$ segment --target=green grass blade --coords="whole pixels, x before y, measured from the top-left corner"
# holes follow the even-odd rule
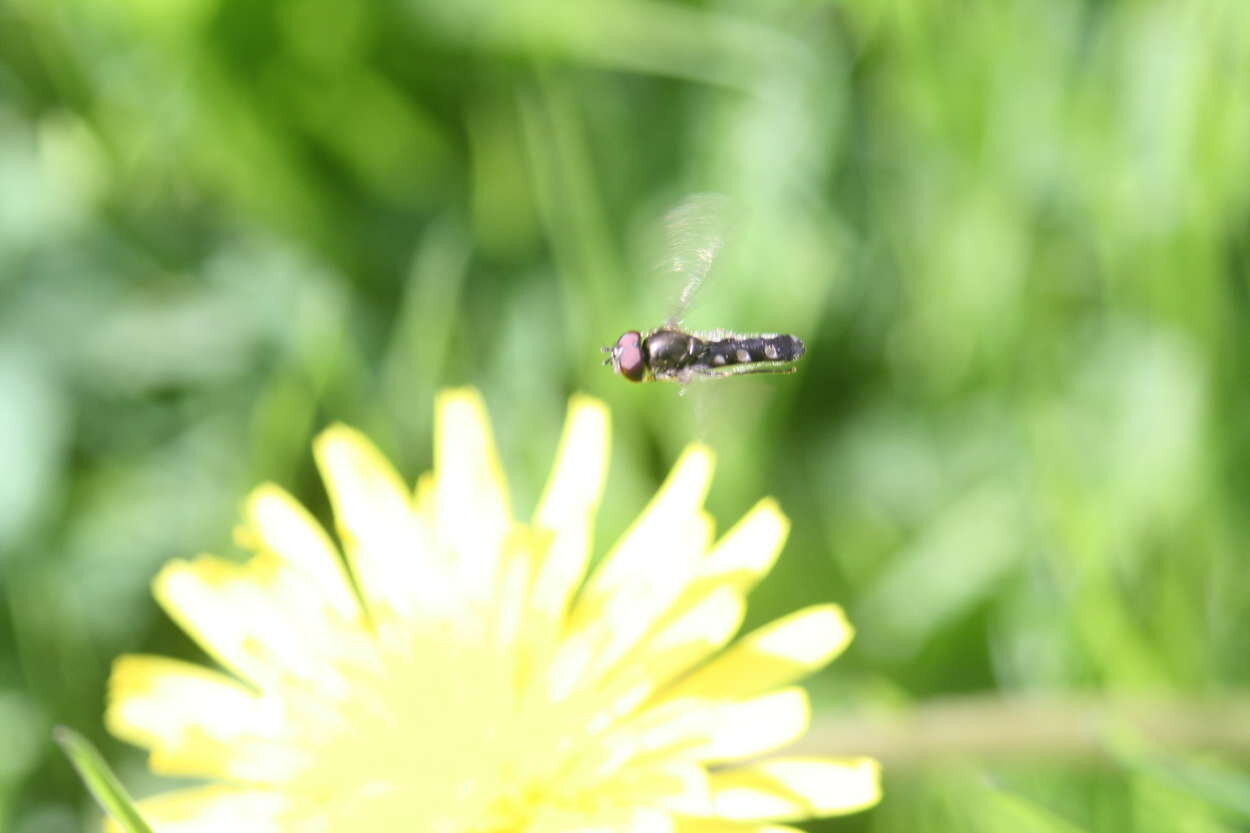
[[[68,727],[57,727],[53,733],[55,739],[70,759],[82,779],[101,807],[129,833],[154,833],[138,813],[133,802],[97,750],[84,737]]]

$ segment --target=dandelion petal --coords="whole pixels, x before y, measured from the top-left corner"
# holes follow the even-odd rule
[[[602,745],[605,760],[615,762],[644,759],[676,759],[710,763],[729,762],[764,754],[793,741],[805,731],[810,719],[810,704],[802,688],[789,688],[744,701],[724,703],[693,699],[664,701],[649,708],[607,734]]]
[[[737,630],[745,614],[746,605],[740,595],[728,588],[721,588],[655,631],[620,663],[621,668],[605,682],[605,692],[599,695],[607,701],[614,702],[634,696],[640,698],[637,705],[670,680],[698,663],[725,645]]]
[[[708,447],[695,444],[685,450],[656,496],[604,560],[585,588],[583,602],[593,604],[601,597],[612,593],[616,587],[626,584],[640,574],[655,570],[664,571],[668,566],[671,551],[688,543],[678,537],[689,528],[692,521],[700,517],[702,505],[710,484],[714,460]]]
[[[155,656],[123,656],[115,662],[110,682],[110,704],[106,717],[110,732],[151,749],[153,770],[171,775],[220,777],[256,781],[276,781],[291,774],[289,762],[282,754],[273,754],[284,727],[281,713],[255,693],[226,676],[192,664]]]
[[[382,622],[394,616],[437,619],[458,602],[458,585],[450,581],[445,561],[437,555],[429,530],[425,528],[412,502],[408,488],[375,446],[359,432],[338,424],[319,434],[314,449],[334,510],[336,523],[353,575],[367,608],[374,619]]]
[[[145,820],[159,833],[280,833],[287,829],[282,822],[287,802],[279,793],[216,785],[207,787],[173,791],[139,801],[136,806]],[[121,826],[110,820],[106,826],[107,833],[123,833]]]
[[[307,664],[296,659],[302,651],[290,611],[281,609],[275,590],[277,574],[272,560],[254,559],[246,565],[239,565],[206,554],[191,561],[173,561],[165,566],[154,581],[154,594],[171,616],[209,653],[227,668],[249,681],[258,684],[279,674],[294,661],[301,665]]]
[[[818,605],[798,611],[764,626],[738,641],[731,649],[683,681],[665,695],[677,698],[688,696],[726,699],[748,697],[787,684],[824,666],[846,647],[852,637],[853,631],[840,608],[834,605]]]
[[[552,532],[552,538],[535,580],[530,603],[536,614],[550,621],[564,616],[570,598],[583,577],[590,555],[594,516],[599,504],[606,475],[609,446],[609,416],[606,408],[595,400],[581,396],[572,398],[552,473],[535,515],[535,528]]]
[[[694,578],[712,535],[712,521],[701,509],[711,476],[712,458],[707,448],[696,444],[686,450],[654,500],[589,579],[579,598],[569,622],[565,654],[570,650],[593,659],[582,672],[579,684],[589,684],[609,671],[679,604]],[[558,657],[557,666],[565,661]]]
[[[708,762],[733,761],[764,754],[792,742],[805,732],[810,722],[810,706],[806,692],[800,688],[789,688],[748,700],[708,707],[713,720],[705,745],[698,749],[698,756]]]
[[[857,811],[873,805],[880,799],[879,766],[875,760],[865,758],[844,760],[794,759],[779,758],[760,762],[749,766],[716,772],[709,776],[712,803],[715,815],[721,818],[743,821],[795,820],[818,816],[833,816]]]
[[[350,656],[358,665],[372,662],[365,634],[357,627],[327,615],[327,606],[308,576],[270,555],[262,554],[241,565],[212,556],[201,556],[191,561],[174,561],[165,566],[154,582],[154,593],[164,608],[212,656],[243,679],[262,687],[292,676],[319,688],[330,689],[338,682],[337,676],[328,672],[336,661]]]
[[[354,619],[359,610],[342,562],[328,536],[307,511],[286,492],[274,485],[264,485],[253,491],[245,503],[245,516],[249,522],[248,532],[254,537],[254,545],[267,549],[315,580],[317,588],[338,615]]]
[[[512,524],[506,485],[483,402],[476,390],[458,389],[441,393],[436,403],[434,509],[439,542],[446,550],[460,576],[460,582],[466,593],[489,601],[496,591],[500,577],[501,555]]]
[[[777,824],[744,823],[713,818],[687,818],[679,818],[674,833],[805,833],[801,829]]]
[[[744,592],[753,588],[760,578],[771,570],[788,535],[789,522],[773,499],[766,498],[759,501],[736,525],[727,532],[705,559],[699,575],[703,580],[729,583]]]

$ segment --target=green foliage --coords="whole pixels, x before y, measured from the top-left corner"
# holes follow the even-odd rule
[[[600,395],[613,406],[615,455],[598,541],[621,531],[683,444],[702,437],[720,453],[711,509],[724,525],[762,494],[775,493],[795,523],[790,546],[751,610],[756,622],[815,600],[845,603],[860,637],[817,685],[823,710],[901,708],[960,693],[1157,697],[1192,705],[1245,691],[1250,600],[1245,493],[1250,483],[1250,5],[1232,0],[771,0],[762,3],[631,0],[340,3],[327,0],[0,0],[0,727],[0,832],[81,830],[82,789],[62,761],[30,737],[55,722],[98,728],[109,659],[123,651],[195,652],[149,600],[147,583],[162,561],[206,549],[225,552],[241,495],[268,478],[323,507],[308,448],[312,433],[334,419],[364,428],[414,476],[430,465],[431,394],[447,384],[473,383],[484,390],[522,512],[535,503],[571,391]],[[975,760],[953,775],[940,756],[888,777],[885,805],[820,830],[1231,830],[1244,825],[1250,785],[1232,763],[1110,755],[1109,771],[1059,758],[1006,768]],[[688,323],[695,328],[797,332],[810,348],[796,377],[734,379],[690,390],[628,384],[600,366],[599,345],[662,320],[677,288],[653,272],[655,218],[692,191],[725,192],[738,211],[734,232]],[[136,794],[150,793],[137,752],[95,736]]]
[[[144,821],[134,806],[133,802],[96,749],[78,733],[65,727],[58,727],[54,733],[56,739],[99,804],[122,828],[127,833],[152,833],[151,829]]]

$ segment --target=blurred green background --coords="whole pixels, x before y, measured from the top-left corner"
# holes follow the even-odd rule
[[[486,396],[520,512],[535,505],[572,391],[604,397],[614,413],[614,459],[598,539],[601,551],[640,508],[685,443],[701,437],[719,452],[710,508],[724,528],[763,494],[776,494],[795,525],[778,570],[754,596],[752,624],[815,601],[843,602],[859,630],[850,652],[814,681],[822,750],[882,755],[888,798],[869,814],[810,825],[820,831],[1250,831],[1250,699],[1250,512],[1243,497],[1250,480],[1250,5],[1239,0],[756,0],[668,1],[0,0],[0,831],[38,833],[81,831],[92,814],[78,782],[48,739],[54,722],[86,730],[139,795],[155,791],[139,752],[108,739],[99,727],[108,662],[124,650],[195,655],[149,597],[148,582],[163,561],[205,550],[227,552],[240,498],[257,482],[274,479],[325,512],[308,442],[335,419],[365,428],[411,478],[430,466],[431,395],[448,384],[474,383]],[[733,234],[687,321],[691,327],[797,332],[809,345],[799,373],[694,386],[630,385],[600,365],[599,346],[664,319],[676,290],[652,270],[656,221],[687,193],[724,192],[735,207]]]

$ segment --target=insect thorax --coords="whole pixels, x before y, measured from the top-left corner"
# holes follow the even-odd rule
[[[703,342],[693,336],[679,331],[661,329],[647,336],[644,343],[650,365],[661,367],[679,365],[694,355]]]

